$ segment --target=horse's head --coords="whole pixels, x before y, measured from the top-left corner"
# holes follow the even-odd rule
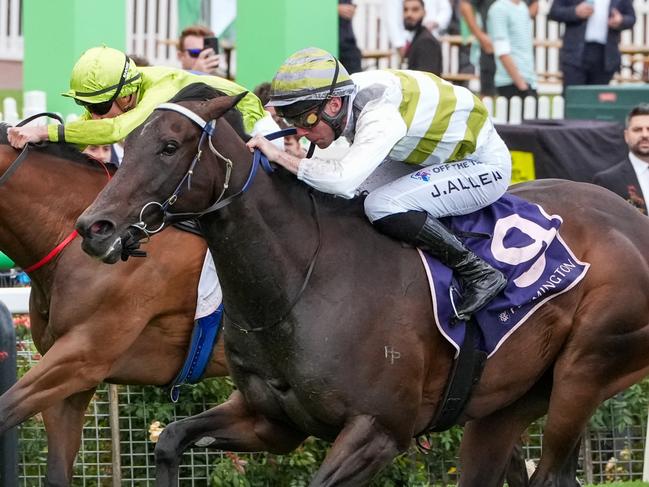
[[[77,221],[76,227],[83,238],[82,247],[87,253],[108,263],[114,263],[122,256],[124,245],[162,230],[165,222],[165,213],[173,208],[174,213],[205,208],[212,202],[214,196],[222,193],[231,168],[220,154],[232,154],[238,149],[242,155],[249,155],[243,142],[228,122],[220,118],[245,95],[233,96],[221,96],[205,101],[190,101],[162,105],[135,131],[126,140],[124,160],[115,176]],[[209,135],[214,130],[214,138]]]

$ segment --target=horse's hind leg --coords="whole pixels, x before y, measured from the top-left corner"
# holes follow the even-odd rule
[[[547,409],[551,378],[547,373],[533,388],[515,402],[505,408],[496,411],[488,416],[470,421],[465,425],[460,451],[460,487],[499,487],[503,485],[507,469],[510,464],[514,445],[518,442],[522,433],[532,421],[544,414]]]
[[[310,487],[359,486],[366,485],[376,473],[391,462],[394,457],[407,448],[410,438],[404,439],[399,446],[393,436],[372,417],[364,415],[352,418],[345,426],[337,437],[319,470],[311,482]]]
[[[266,451],[279,454],[285,454],[295,449],[306,438],[305,434],[278,422],[273,422],[262,416],[257,415],[250,410],[239,392],[234,392],[226,402],[200,414],[172,423],[166,427],[160,436],[155,449],[156,471],[156,486],[161,487],[176,487],[178,480],[178,468],[182,454],[188,448],[198,442],[197,446],[207,446],[223,450],[245,452]]]
[[[581,316],[574,326],[574,332],[555,364],[553,386],[544,433],[543,451],[539,465],[531,480],[530,487],[560,487],[576,485],[573,477],[566,474],[566,466],[591,415],[602,401],[638,380],[646,373],[646,351],[649,346],[649,327],[638,324],[638,316],[645,316],[628,304],[623,311],[617,303],[609,302],[607,306],[602,305],[589,316]]]
[[[75,394],[51,406],[42,412],[48,440],[47,473],[46,486],[59,487],[67,486],[71,484],[74,460],[79,449],[80,444],[85,412],[89,402],[95,391],[95,387]]]

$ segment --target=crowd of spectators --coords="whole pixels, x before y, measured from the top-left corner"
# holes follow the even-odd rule
[[[390,45],[400,55],[401,67],[442,74],[442,61],[441,36],[448,34],[462,34],[467,42],[470,36],[478,48],[474,56],[467,55],[467,49],[460,49],[459,72],[479,71],[481,96],[536,96],[537,76],[535,68],[533,22],[538,10],[538,0],[385,0],[385,17]],[[608,84],[621,65],[619,45],[621,31],[632,28],[636,20],[632,0],[552,0],[549,18],[564,24],[565,33],[560,51],[560,67],[564,87],[579,84]],[[340,59],[350,72],[357,72],[361,63],[361,57],[352,28],[352,19],[356,10],[351,0],[339,0],[340,32]],[[473,60],[474,67],[469,65],[468,57]]]

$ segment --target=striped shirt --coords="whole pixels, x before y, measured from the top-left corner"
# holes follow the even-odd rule
[[[298,170],[298,178],[319,190],[347,197],[353,197],[356,189],[385,158],[414,164],[429,165],[462,159],[474,152],[479,145],[483,127],[491,126],[486,109],[480,100],[467,89],[453,85],[432,74],[415,71],[379,70],[352,74],[357,90],[352,100],[353,106],[344,134],[351,142],[351,148],[341,160],[315,158],[301,160]]]
[[[496,61],[496,70],[494,81],[496,87],[512,85],[513,80],[499,59],[503,55],[510,55],[519,73],[532,89],[536,89],[537,79],[534,64],[534,56],[532,22],[530,17],[528,5],[523,1],[515,2],[511,0],[496,0],[489,10],[487,21],[489,34],[493,42]]]

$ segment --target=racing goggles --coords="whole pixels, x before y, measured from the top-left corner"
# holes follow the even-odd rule
[[[290,106],[288,111],[283,107],[276,107],[277,112],[286,122],[290,126],[307,129],[311,129],[320,121],[323,108],[328,100],[324,100],[325,103],[320,103],[315,106],[310,101],[307,108],[301,107]]]
[[[75,101],[78,105],[82,106],[87,109],[90,113],[98,115],[104,115],[108,113],[112,107],[114,100],[112,99],[104,102],[98,103],[91,103],[85,102],[81,100],[75,99]]]

